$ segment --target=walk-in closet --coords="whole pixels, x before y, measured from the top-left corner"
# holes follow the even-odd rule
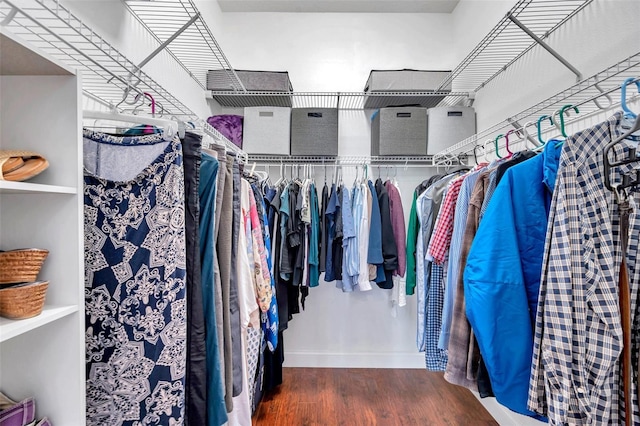
[[[0,426],[501,425],[640,425],[640,122],[640,2],[633,0],[284,0],[0,0]]]

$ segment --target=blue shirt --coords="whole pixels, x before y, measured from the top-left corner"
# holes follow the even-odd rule
[[[454,218],[454,225],[451,240],[448,258],[448,264],[446,277],[442,316],[442,325],[438,343],[440,349],[447,349],[449,340],[453,313],[453,307],[455,299],[459,273],[460,258],[464,234],[466,226],[470,197],[480,173],[487,169],[483,168],[475,172],[469,174],[463,181],[456,203]]]
[[[310,230],[309,251],[309,286],[314,287],[319,285],[319,251],[318,249],[320,229],[320,224],[318,204],[318,198],[315,184],[310,184],[310,198],[311,220]]]
[[[553,141],[545,145],[543,153],[508,169],[497,186],[471,246],[464,274],[464,283],[466,314],[475,335],[490,377],[494,394],[499,402],[515,412],[531,416],[536,415],[527,409],[527,400],[531,370],[534,326],[549,211],[559,163],[560,149]]]
[[[342,242],[343,248],[343,257],[342,282],[336,284],[346,292],[351,292],[354,288],[353,276],[354,268],[357,277],[358,266],[357,259],[357,252],[356,231],[354,221],[350,191],[344,187],[342,189],[342,203],[341,208],[343,224],[343,238]],[[354,262],[354,255],[353,250],[354,246],[356,250],[356,262]]]

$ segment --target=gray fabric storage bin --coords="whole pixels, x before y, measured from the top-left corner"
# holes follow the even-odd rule
[[[427,152],[429,155],[436,154],[445,149],[475,134],[476,132],[476,117],[474,108],[470,107],[454,106],[450,107],[444,107],[432,108],[428,110],[428,147]]]
[[[371,156],[384,155],[427,155],[427,109],[419,107],[393,107],[391,108],[382,108],[373,116],[371,131]]]
[[[263,71],[235,70],[238,77],[247,91],[257,91],[287,93],[294,92],[287,72]],[[281,106],[290,107],[292,103],[290,96],[280,96],[270,99],[264,96],[238,96],[216,95],[213,97],[222,106],[236,107],[249,105],[254,106]],[[218,91],[226,91],[233,92],[234,88],[230,86],[229,70],[221,69],[216,70],[209,70],[207,74],[207,90]]]
[[[338,110],[330,108],[293,108],[291,118],[291,155],[328,156],[338,156]]]
[[[451,71],[430,71],[420,70],[404,69],[402,70],[372,70],[366,83],[364,91],[371,94],[365,97],[365,102],[364,107],[367,109],[394,106],[408,106],[435,107],[445,96],[375,96],[375,92],[432,92],[436,91],[444,80],[451,75]],[[439,91],[444,92],[451,92],[451,81]]]
[[[243,143],[243,150],[249,154],[259,154],[290,155],[290,147],[291,108],[285,107],[245,107],[244,112]]]

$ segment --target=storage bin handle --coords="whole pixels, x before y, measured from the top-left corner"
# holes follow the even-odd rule
[[[309,112],[307,113],[308,117],[313,118],[321,118],[323,117],[323,113],[321,112]]]
[[[259,114],[260,117],[272,117],[274,116],[274,112],[272,111],[260,111]]]
[[[461,111],[448,111],[447,114],[447,116],[452,117],[459,117],[463,116],[463,112]]]
[[[411,118],[412,114],[411,112],[399,112],[396,114],[397,118]]]

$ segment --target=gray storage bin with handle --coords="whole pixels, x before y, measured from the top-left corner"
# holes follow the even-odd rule
[[[371,138],[371,155],[375,156],[380,155],[427,155],[427,109],[419,107],[392,107],[390,108],[382,108],[372,117]]]
[[[293,108],[291,118],[291,155],[326,156],[338,156],[338,110],[331,108]]]
[[[455,106],[443,107],[432,108],[428,110],[428,144],[427,153],[430,155],[436,154],[445,149],[475,134],[476,132],[476,116],[474,108],[470,107]]]
[[[290,155],[291,108],[285,107],[245,107],[244,112],[243,150],[249,154],[257,154]]]

